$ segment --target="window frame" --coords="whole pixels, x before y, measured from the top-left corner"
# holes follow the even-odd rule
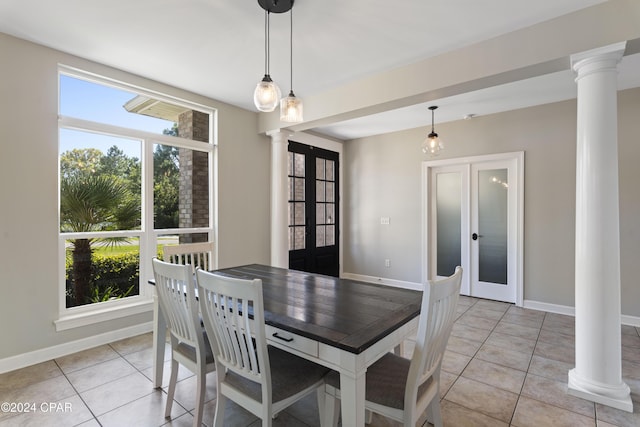
[[[58,261],[59,271],[57,283],[58,287],[58,319],[54,321],[56,330],[60,331],[152,311],[153,307],[153,289],[147,282],[153,278],[152,259],[156,252],[157,243],[159,235],[174,234],[207,233],[210,241],[214,241],[213,267],[217,265],[218,242],[217,235],[217,110],[211,107],[180,99],[63,65],[58,65],[58,86],[62,75],[150,97],[204,113],[209,115],[209,141],[205,142],[129,128],[61,115],[60,110],[60,101],[58,108],[57,160],[58,224],[60,224],[60,130],[65,129],[95,133],[116,137],[139,140],[141,144],[141,226],[139,230],[78,233],[61,232],[58,225]],[[65,262],[66,255],[65,241],[71,238],[96,237],[138,237],[140,243],[139,294],[125,298],[67,308],[66,303]],[[154,229],[153,158],[154,144],[166,145],[208,153],[209,223],[207,227],[160,229]],[[60,87],[58,87],[59,102],[61,96]]]

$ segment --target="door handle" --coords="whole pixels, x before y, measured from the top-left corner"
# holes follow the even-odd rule
[[[472,236],[472,240],[474,240],[474,241],[478,239],[480,237],[481,237],[483,236],[476,233],[473,233]]]

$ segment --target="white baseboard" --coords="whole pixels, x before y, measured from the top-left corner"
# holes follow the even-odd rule
[[[26,353],[8,357],[0,360],[0,374],[50,360],[84,350],[134,336],[149,332],[153,330],[153,321],[140,324],[69,342],[49,347],[36,350]]]
[[[343,278],[361,281],[365,282],[381,284],[390,286],[416,290],[422,290],[422,286],[420,283],[404,281],[400,281],[392,279],[364,275],[344,272],[341,277]],[[575,316],[575,308],[570,306],[561,305],[530,300],[523,300],[523,308],[531,309],[564,315]],[[622,314],[621,317],[621,324],[637,327],[640,327],[640,317],[627,315]]]
[[[402,288],[416,290],[422,290],[423,288],[421,284],[419,283],[383,278],[372,276],[363,275],[351,273],[343,273],[341,277],[347,279],[356,280],[370,283],[381,284],[389,286]]]

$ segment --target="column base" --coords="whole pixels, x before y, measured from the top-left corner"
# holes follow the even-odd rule
[[[619,386],[612,386],[608,384],[595,382],[588,379],[582,378],[576,373],[575,369],[571,369],[568,375],[568,394],[628,412],[633,412],[633,403],[631,398],[630,389],[626,383],[621,382]]]

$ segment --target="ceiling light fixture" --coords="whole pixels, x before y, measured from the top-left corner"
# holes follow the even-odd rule
[[[280,89],[277,85],[271,78],[269,71],[270,59],[270,29],[269,22],[270,13],[282,13],[290,10],[293,5],[293,0],[258,0],[259,5],[265,10],[265,74],[262,80],[258,83],[254,92],[254,104],[259,111],[266,112],[270,112],[274,111],[281,97],[281,93]]]
[[[432,128],[426,139],[422,143],[422,152],[425,154],[429,154],[432,156],[436,156],[444,149],[444,145],[442,141],[434,130],[434,111],[439,107],[435,106],[430,106],[429,109],[432,113]]]
[[[292,8],[290,11],[290,90],[289,95],[281,100],[280,105],[280,120],[285,122],[298,123],[303,121],[303,107],[302,100],[296,97],[293,90],[293,25]]]

